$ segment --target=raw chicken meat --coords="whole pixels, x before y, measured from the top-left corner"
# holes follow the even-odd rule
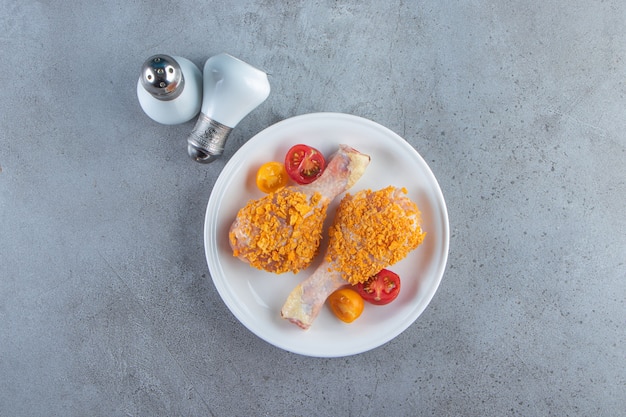
[[[421,244],[425,236],[421,226],[421,217],[418,207],[406,195],[406,190],[389,186],[379,191],[363,190],[352,196],[348,193],[338,206],[336,216],[329,232],[329,244],[324,260],[313,274],[295,288],[288,297],[281,311],[282,317],[307,330],[318,314],[328,296],[334,291],[343,286],[363,282],[383,269],[388,267],[405,258],[407,254]]]
[[[311,184],[285,187],[258,200],[251,200],[239,212],[229,231],[229,240],[235,256],[259,269],[275,273],[296,272],[309,266],[318,252],[322,234],[323,224],[326,217],[328,205],[335,197],[350,188],[363,174],[370,161],[370,157],[344,145],[340,145],[339,150],[330,158],[325,170],[319,178]]]

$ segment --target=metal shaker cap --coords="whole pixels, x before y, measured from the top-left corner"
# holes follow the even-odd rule
[[[188,153],[193,160],[202,163],[209,163],[214,161],[221,156],[224,150],[225,143],[232,129],[232,128],[222,124],[212,119],[205,114],[201,112],[199,117],[188,139]]]
[[[152,56],[145,61],[142,67],[141,74],[141,83],[145,90],[157,99],[164,101],[172,100],[178,97],[184,89],[184,79],[181,68],[177,61],[172,56],[160,54]]]

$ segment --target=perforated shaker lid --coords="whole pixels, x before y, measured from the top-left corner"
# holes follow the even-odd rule
[[[141,83],[145,90],[157,99],[165,101],[172,100],[179,96],[183,90],[184,84],[184,78],[179,64],[174,58],[168,55],[161,54],[152,56],[145,61],[142,67],[141,74]]]

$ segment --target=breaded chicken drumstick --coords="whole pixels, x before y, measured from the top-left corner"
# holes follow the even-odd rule
[[[329,244],[324,260],[313,274],[295,288],[288,297],[281,311],[282,317],[307,330],[311,325],[330,294],[342,286],[363,282],[383,269],[388,267],[403,259],[423,241],[425,235],[421,227],[421,216],[417,205],[406,196],[406,190],[389,186],[379,191],[363,190],[352,196],[348,193],[338,206],[335,219],[329,231]]]
[[[339,150],[330,158],[325,170],[319,178],[311,184],[285,187],[256,200],[251,200],[239,212],[229,231],[229,240],[234,255],[258,269],[275,273],[296,272],[309,266],[313,259],[317,255],[322,235],[322,230],[329,203],[338,195],[349,189],[363,174],[371,158],[345,145],[340,145]]]

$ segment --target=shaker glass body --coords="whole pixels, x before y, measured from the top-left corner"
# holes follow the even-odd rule
[[[184,82],[181,86],[182,90],[174,99],[162,99],[152,94],[146,90],[142,84],[141,76],[137,83],[137,95],[141,106],[144,111],[150,118],[159,123],[167,125],[181,124],[187,122],[199,114],[202,103],[202,91],[203,85],[202,78],[202,74],[197,66],[186,58],[176,56],[172,56],[180,68]]]

